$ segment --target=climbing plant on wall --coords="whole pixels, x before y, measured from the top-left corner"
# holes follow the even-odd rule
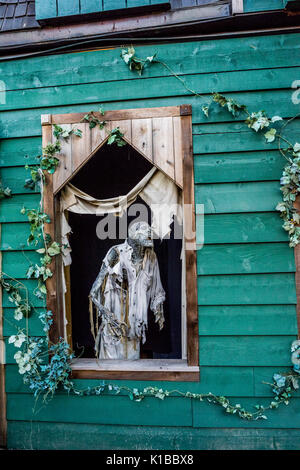
[[[119,386],[113,383],[101,382],[98,386],[79,390],[71,379],[71,363],[74,356],[68,343],[62,338],[55,344],[50,342],[49,331],[53,322],[53,313],[45,307],[39,315],[45,338],[33,337],[29,334],[28,319],[35,309],[29,299],[28,290],[24,284],[2,272],[0,282],[3,290],[7,292],[9,302],[14,306],[14,319],[18,322],[25,319],[26,328],[16,327],[16,334],[10,336],[9,341],[17,350],[14,356],[21,374],[36,398],[42,397],[45,403],[60,389],[78,395],[100,395],[106,391],[117,394],[124,393],[132,400],[139,402],[149,396],[163,400],[167,397],[175,395],[190,399],[212,403],[221,406],[227,414],[235,414],[243,419],[250,420],[267,419],[266,411],[277,408],[282,404],[288,405],[293,392],[299,388],[299,366],[295,364],[293,370],[286,374],[274,374],[273,382],[269,384],[272,388],[274,397],[267,406],[257,404],[254,411],[245,410],[239,403],[233,405],[225,396],[218,396],[211,393],[200,394],[175,390],[166,390],[152,386],[141,389]],[[238,103],[234,100],[218,93],[213,93],[211,102],[202,106],[203,113],[208,117],[212,106],[216,104],[224,108],[234,116],[244,113],[246,126],[258,133],[263,133],[266,142],[272,142],[277,138],[279,145],[279,150],[287,161],[280,183],[284,200],[278,204],[277,208],[284,220],[284,228],[290,234],[290,246],[296,246],[300,242],[299,215],[294,205],[296,198],[300,191],[300,143],[290,143],[282,134],[286,125],[280,116],[268,117],[264,111],[249,112],[246,106]],[[30,228],[27,243],[36,246],[42,242],[42,247],[36,250],[40,257],[40,264],[30,264],[27,273],[27,279],[36,279],[37,285],[33,294],[46,302],[46,280],[53,275],[50,267],[52,258],[61,254],[61,246],[59,242],[51,239],[50,235],[45,232],[45,226],[50,220],[43,207],[43,190],[45,182],[44,172],[53,174],[60,162],[58,154],[61,149],[60,139],[80,138],[82,134],[80,130],[67,131],[59,126],[54,126],[53,134],[56,140],[54,144],[48,144],[38,158],[38,165],[26,166],[31,175],[25,182],[26,187],[33,189],[39,188],[41,195],[41,201],[38,209],[28,209],[24,207],[21,212],[27,216]],[[194,96],[201,96],[188,87],[183,79],[170,69],[168,65],[157,58],[155,54],[142,60],[136,56],[134,48],[122,49],[121,56],[131,71],[136,71],[140,76],[144,69],[154,63],[158,63],[167,68],[185,87]],[[121,146],[126,145],[121,130],[117,127],[108,134],[107,144]],[[105,128],[107,121],[98,119],[92,110],[82,118],[92,128],[97,126],[101,129]],[[293,360],[296,364],[300,356],[300,341],[295,341],[292,346]],[[10,196],[9,189],[4,196]],[[102,107],[99,114],[104,115]]]

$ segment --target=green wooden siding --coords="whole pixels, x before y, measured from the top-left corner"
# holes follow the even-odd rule
[[[251,131],[238,119],[233,119],[222,109],[213,107],[207,120],[200,107],[209,101],[211,92],[217,90],[228,94],[253,110],[265,109],[267,113],[289,118],[297,114],[297,106],[293,104],[291,83],[299,76],[299,34],[289,34],[138,47],[138,54],[143,57],[155,52],[177,72],[182,74],[188,85],[204,94],[199,98],[192,97],[168,71],[157,64],[147,69],[141,78],[129,71],[120,58],[119,49],[55,55],[0,63],[0,73],[7,86],[6,104],[1,106],[0,164],[3,183],[13,188],[14,198],[2,200],[0,206],[0,221],[2,225],[1,247],[3,258],[3,271],[22,280],[30,291],[30,297],[36,308],[29,322],[30,334],[43,336],[38,316],[41,301],[33,296],[34,281],[24,279],[28,260],[35,261],[37,257],[32,247],[26,245],[28,230],[25,216],[19,213],[22,207],[38,207],[39,194],[24,188],[24,163],[33,163],[41,150],[40,114],[97,110],[102,103],[105,109],[140,108],[191,103],[193,108],[193,135],[196,203],[205,205],[205,245],[197,254],[200,351],[201,378],[199,383],[180,383],[155,382],[158,386],[185,391],[210,392],[227,395],[234,402],[250,406],[272,397],[271,388],[261,382],[269,382],[275,372],[288,370],[290,363],[289,346],[297,336],[294,250],[289,248],[287,235],[281,227],[282,222],[275,208],[280,199],[279,180],[284,163],[275,143],[267,144],[263,138]],[[8,408],[8,446],[12,448],[65,449],[125,448],[206,449],[242,448],[261,449],[299,449],[299,397],[288,407],[272,412],[268,421],[249,423],[226,415],[221,408],[176,397],[161,402],[150,398],[141,403],[132,403],[126,396],[68,397],[61,391],[49,405],[37,414],[32,414],[32,397],[17,371],[13,357],[15,348],[7,344],[6,384]],[[11,304],[4,292],[3,303],[5,320],[4,333],[6,337],[13,333]],[[296,140],[299,133],[299,119],[291,123],[288,131],[291,140]],[[142,388],[151,382],[118,381],[118,383]],[[84,387],[98,382],[80,380],[76,385]],[[201,240],[199,224],[196,235]]]
[[[215,428],[132,426],[83,424],[79,426],[73,423],[26,422],[16,421],[11,421],[8,428],[8,439],[16,443],[17,447],[23,449],[61,450],[65,449],[66,435],[68,440],[68,448],[72,450],[101,449],[106,450],[110,448],[115,450],[130,449],[140,450],[145,448],[145,442],[149,448],[160,450],[192,450],[196,449],[207,450],[225,450],[238,448],[244,450],[252,449],[269,450],[284,450],[288,448],[292,450],[299,450],[300,431],[296,429],[252,429],[247,427],[241,428]],[[81,439],[84,434],[85,440]]]
[[[284,8],[287,2],[287,0],[244,0],[244,11],[246,12],[263,11],[271,10],[280,9]]]
[[[35,0],[36,10],[36,19],[39,20],[58,17],[99,12],[113,10],[144,6],[154,5],[162,3],[167,3],[167,0],[46,0]]]

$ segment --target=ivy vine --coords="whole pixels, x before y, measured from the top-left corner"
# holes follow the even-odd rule
[[[147,397],[154,397],[161,400],[174,395],[198,401],[206,401],[221,406],[229,414],[235,414],[245,420],[252,420],[267,419],[266,411],[277,408],[282,404],[288,405],[293,391],[298,388],[299,375],[291,373],[285,375],[275,374],[272,386],[274,397],[267,406],[257,404],[254,411],[247,410],[238,403],[233,404],[224,396],[220,396],[210,393],[201,394],[176,390],[168,390],[151,386],[141,389],[121,386],[103,381],[98,386],[78,389],[70,378],[71,372],[71,363],[75,355],[66,341],[62,338],[55,344],[51,343],[49,336],[49,331],[53,322],[52,312],[45,309],[39,316],[43,326],[43,330],[46,334],[46,338],[30,337],[27,330],[19,328],[17,333],[9,337],[9,343],[14,345],[18,350],[14,355],[20,373],[23,377],[23,382],[29,386],[37,400],[40,396],[45,404],[59,391],[64,390],[79,396],[100,395],[107,391],[116,394],[123,392],[132,400],[140,402]],[[24,317],[28,318],[34,307],[29,304],[27,288],[18,281],[2,273],[0,280],[2,287],[9,294],[9,300],[16,308],[15,312],[19,311],[20,305],[26,305],[21,317],[15,313],[15,319],[19,320]],[[25,300],[20,293],[20,288],[25,292]],[[300,345],[293,350],[300,350]]]
[[[9,341],[17,350],[14,355],[19,371],[37,399],[41,397],[45,403],[58,391],[62,390],[79,395],[100,395],[107,391],[117,394],[124,392],[132,400],[140,402],[147,397],[155,397],[161,400],[173,395],[179,395],[185,398],[212,403],[222,407],[227,414],[235,414],[245,420],[267,419],[266,411],[277,408],[282,404],[288,405],[294,391],[299,388],[300,370],[300,341],[294,341],[291,349],[294,366],[288,374],[274,374],[271,385],[274,397],[267,406],[257,404],[254,411],[245,410],[239,403],[233,404],[225,397],[210,393],[200,394],[175,390],[166,390],[152,386],[139,389],[103,382],[96,386],[78,390],[70,378],[71,370],[71,363],[75,355],[66,341],[62,338],[55,344],[50,342],[49,331],[53,322],[53,313],[45,308],[39,315],[45,334],[44,338],[29,336],[28,320],[34,308],[29,301],[28,291],[25,285],[4,273],[0,274],[0,284],[7,293],[9,302],[14,305],[14,320],[19,321],[25,318],[27,328],[21,328],[15,325],[16,334],[9,337]],[[250,113],[245,105],[241,105],[234,100],[218,93],[213,93],[211,102],[201,107],[207,118],[213,101],[235,116],[241,113],[246,113],[245,124],[255,132],[263,132],[267,143],[278,139],[280,152],[288,161],[280,181],[284,200],[276,206],[284,220],[284,229],[288,231],[290,236],[290,247],[299,243],[300,233],[298,226],[300,219],[298,212],[293,205],[300,190],[299,176],[300,172],[300,143],[292,144],[281,135],[286,124],[281,125],[283,120],[280,116],[268,117],[264,111]],[[52,276],[51,265],[52,258],[61,253],[61,246],[46,233],[43,226],[51,221],[43,209],[44,172],[54,173],[59,163],[59,159],[56,155],[61,149],[59,138],[68,139],[73,135],[81,138],[82,134],[80,130],[67,131],[59,126],[54,126],[55,143],[46,145],[39,159],[39,165],[26,166],[32,176],[25,181],[26,188],[35,189],[37,185],[41,193],[41,202],[38,209],[22,209],[22,213],[27,216],[30,228],[30,233],[26,243],[37,246],[41,241],[44,245],[36,250],[40,255],[40,264],[30,265],[27,272],[27,278],[37,279],[37,287],[34,292],[36,296],[45,300],[47,292],[45,281]],[[170,69],[168,65],[156,58],[156,54],[145,59],[137,58],[133,46],[121,51],[121,56],[131,71],[136,71],[140,76],[146,67],[155,62],[159,63],[165,67],[195,96],[201,96],[188,87],[183,79]],[[124,135],[117,126],[108,135],[107,144],[121,146],[127,145],[123,138]],[[88,122],[91,129],[97,126],[102,129],[107,125],[106,121],[99,119],[92,110],[84,116],[83,121]],[[99,115],[105,115],[102,107]],[[285,148],[281,147],[281,142],[285,142]],[[6,196],[10,195],[8,190]]]
[[[101,131],[104,128],[107,123],[107,121],[103,120],[102,121],[98,118],[96,116],[94,112],[95,111],[91,111],[85,115],[82,120],[82,122],[87,121],[89,124],[89,128],[92,129],[94,128],[98,125]],[[101,105],[99,112],[102,116],[103,115],[105,114],[103,109]]]
[[[212,102],[202,107],[204,113],[208,118],[211,103],[215,102],[225,109],[235,117],[241,113],[246,114],[245,124],[251,129],[257,133],[262,132],[268,144],[278,139],[278,147],[281,154],[287,161],[280,179],[281,190],[283,195],[283,200],[276,207],[284,221],[282,227],[289,233],[290,247],[295,247],[300,241],[300,215],[298,210],[295,206],[296,197],[300,194],[300,142],[291,143],[287,138],[282,135],[283,131],[290,120],[284,124],[282,117],[276,115],[270,118],[263,110],[250,113],[247,107],[238,103],[232,99],[218,93],[213,93]]]
[[[209,117],[209,113],[212,103],[216,103],[220,106],[224,108],[235,117],[242,113],[246,115],[245,124],[254,131],[263,133],[267,143],[271,143],[278,139],[278,148],[280,152],[287,161],[282,174],[280,181],[283,198],[282,202],[278,203],[276,207],[280,214],[284,222],[282,226],[284,230],[288,232],[290,241],[290,246],[293,247],[300,243],[300,214],[295,205],[296,198],[300,193],[300,142],[291,143],[287,138],[282,135],[283,131],[289,123],[295,119],[298,115],[284,123],[282,117],[278,116],[268,117],[265,111],[249,112],[247,106],[239,103],[232,98],[228,98],[219,93],[212,93],[212,100],[208,103],[202,106],[202,110],[206,117]],[[126,49],[122,49],[121,56],[125,63],[131,71],[137,71],[140,76],[145,66],[154,63],[158,63],[164,66],[174,77],[178,79],[191,94],[198,97],[203,95],[191,89],[182,78],[171,69],[168,65],[157,58],[157,54],[143,59],[137,57],[133,45]]]

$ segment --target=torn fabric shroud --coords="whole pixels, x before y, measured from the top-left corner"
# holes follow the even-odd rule
[[[154,167],[150,171],[127,195],[119,196],[113,198],[100,200],[96,199],[80,190],[71,184],[67,184],[61,193],[61,222],[62,252],[64,264],[66,266],[71,264],[71,248],[69,244],[68,238],[71,228],[65,216],[65,211],[69,211],[80,214],[90,214],[99,215],[112,214],[121,217],[130,205],[134,203],[138,196],[139,196],[147,203],[151,210],[152,214],[152,228],[154,233],[161,239],[165,238],[171,231],[170,226],[173,220],[175,214],[178,221],[182,225],[182,196],[180,188],[169,178]]]

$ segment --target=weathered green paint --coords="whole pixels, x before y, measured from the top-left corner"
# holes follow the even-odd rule
[[[47,0],[46,2],[43,0],[36,0],[35,3],[35,11],[36,19],[38,20],[46,18],[55,17],[57,16],[57,0]]]
[[[29,316],[28,327],[29,334],[33,336],[45,336],[45,332],[43,331],[41,322],[39,318],[39,314],[43,312],[43,309],[39,308],[32,310]],[[4,309],[3,315],[4,321],[3,328],[4,332],[4,336],[8,336],[12,335],[16,333],[16,327],[15,329],[16,322],[14,319],[14,308],[9,307]],[[23,329],[27,327],[25,318],[21,319],[23,320],[18,321],[18,326]]]
[[[162,82],[161,77],[142,79],[137,81],[129,80],[123,80],[122,87],[113,87],[111,81],[103,81],[99,83],[57,86],[55,88],[18,90],[6,92],[6,102],[1,109],[6,110],[19,109],[21,104],[26,108],[35,108],[37,99],[40,107],[47,106],[50,102],[54,107],[63,104],[79,104],[84,98],[86,103],[93,103],[101,100],[101,96],[105,95],[105,101],[111,101],[127,100],[167,96],[191,95],[190,91],[185,89],[180,81],[172,76],[166,77]],[[210,94],[216,89],[229,93],[235,93],[241,90],[270,90],[273,86],[277,88],[287,88],[291,86],[290,76],[284,67],[283,69],[276,69],[271,72],[269,70],[228,72],[198,75],[190,75],[185,78],[187,84],[191,89],[200,88],[202,94]],[[300,67],[295,67],[289,72],[297,76],[300,71]],[[220,109],[215,109],[216,114]]]
[[[104,10],[110,10],[126,8],[126,1],[124,0],[103,0],[103,4]]]
[[[247,428],[258,428],[293,429],[298,429],[300,425],[300,398],[294,398],[288,407],[283,405],[279,410],[274,410],[268,414],[268,420],[263,419],[258,423],[254,421],[247,422]],[[218,407],[212,408],[206,403],[200,403],[195,401],[193,404],[193,426],[203,428],[205,427],[212,428],[220,427],[220,416],[223,412]],[[237,397],[232,399],[233,403],[239,403],[249,409],[255,410],[255,406],[258,402],[263,405],[269,404],[269,399],[259,398],[252,399]],[[245,422],[238,420],[233,414],[228,416],[227,426],[237,427],[241,428],[245,427]]]
[[[276,150],[272,151],[268,150],[267,151],[247,152],[240,152],[224,154],[223,153],[208,155],[203,154],[195,155],[194,165],[195,173],[195,183],[220,183],[224,182],[261,181],[276,180],[280,179],[285,161],[283,156]],[[202,147],[202,142],[199,138],[199,147]]]
[[[102,0],[80,0],[80,13],[84,14],[87,13],[98,12],[103,10]]]
[[[215,394],[225,394],[229,396],[235,396],[237,387],[241,396],[251,397],[253,393],[254,381],[253,367],[209,367],[203,366],[201,370],[202,383],[196,383],[178,382],[174,387],[174,382],[162,381],[158,381],[154,384],[158,387],[166,388],[170,391],[175,390],[173,396],[179,396],[179,392],[184,392],[188,391],[206,393],[208,386]],[[30,393],[27,386],[24,385],[22,379],[17,371],[17,366],[13,364],[7,364],[7,370],[6,391],[9,393]],[[147,381],[140,382],[136,381],[128,381],[120,380],[118,381],[110,381],[110,383],[114,383],[120,386],[125,386],[142,388],[153,385],[153,382]],[[83,389],[89,386],[95,386],[98,382],[95,380],[75,380],[76,385],[79,389]],[[126,390],[119,393],[123,396],[127,395]],[[59,390],[59,394],[66,394],[66,392]],[[106,391],[105,394],[112,395],[112,392]],[[269,396],[265,394],[262,396]]]
[[[80,10],[80,1],[78,0],[71,0],[73,1],[67,0],[57,0],[57,8],[58,12],[57,16],[67,16],[79,14]]]
[[[20,449],[53,450],[84,450],[88,449],[95,450],[107,449],[122,450],[132,449],[137,450],[147,449],[166,450],[225,450],[236,449],[247,450],[251,449],[264,450],[300,450],[300,432],[296,429],[250,429],[244,421],[244,428],[200,428],[184,427],[120,426],[83,424],[79,426],[73,423],[57,423],[9,421],[8,426],[8,440],[13,444],[12,448]]]
[[[221,274],[249,274],[275,272],[295,272],[295,267],[294,256],[293,252],[286,243],[269,243],[265,244],[231,244],[226,246],[220,245],[207,245],[197,252],[198,257],[197,260],[198,274],[202,275]]]
[[[297,324],[294,305],[231,305],[229,306],[199,306],[199,333],[201,336],[206,335],[214,336],[221,335],[297,335]]]
[[[222,72],[229,72],[247,70],[256,70],[267,69],[272,73],[274,68],[275,74],[277,68],[299,66],[298,56],[300,47],[297,34],[279,35],[223,39],[216,41],[209,41],[182,43],[174,43],[172,47],[176,53],[169,54],[169,45],[161,44],[138,46],[138,55],[144,57],[152,55],[154,49],[161,61],[166,61],[176,73],[189,74],[216,72],[216,78]],[[52,55],[45,57],[35,57],[29,60],[23,59],[13,62],[0,62],[1,79],[5,81],[7,90],[21,90],[33,88],[40,88],[64,85],[93,83],[96,77],[98,82],[120,80],[131,80],[136,81],[137,76],[128,70],[119,54],[120,48],[115,49],[73,53],[67,55],[68,59],[66,62],[66,55]],[[159,64],[153,64],[153,66],[145,69],[143,73],[143,78],[169,76],[170,72]],[[211,60],[212,56],[217,56],[217,60]],[[18,81],[14,80],[17,73]],[[275,86],[270,82],[269,87]],[[54,68],[57,73],[52,73]],[[270,81],[271,75],[267,77]]]
[[[197,204],[204,204],[204,210],[205,214],[242,212],[259,212],[274,211],[278,202],[282,199],[278,181],[272,182],[231,183],[219,184],[195,185],[195,199]]]
[[[183,400],[179,397],[169,397],[167,401],[158,400],[154,398],[146,398],[142,406],[135,402],[124,396],[114,396],[102,395],[100,401],[98,396],[79,397],[72,395],[67,397],[62,395],[56,395],[52,401],[45,407],[38,412],[38,421],[63,422],[74,422],[74,412],[76,417],[76,422],[81,423],[110,424],[133,425],[139,425],[142,421],[144,425],[165,426],[176,426],[179,422],[182,427],[192,425],[192,404],[189,398]],[[7,412],[8,420],[22,420],[26,421],[32,419],[32,411],[35,401],[31,395],[27,394],[11,394],[8,401]]]
[[[220,243],[222,244],[231,243],[276,242],[289,240],[287,234],[282,228],[282,219],[280,219],[277,212],[245,213],[211,214],[207,214],[204,221],[205,227],[205,244],[213,244]],[[197,226],[197,239],[201,240],[200,223]]]
[[[144,6],[150,5],[150,0],[127,0],[127,7],[131,7]]]
[[[7,167],[14,167],[19,165],[23,167],[26,164],[37,164],[36,156],[41,155],[41,137],[34,137],[32,138],[11,139],[1,140],[0,143],[0,166],[4,168]]]
[[[280,9],[284,8],[287,2],[287,0],[244,0],[244,11],[247,12],[263,11]]]
[[[201,377],[199,383],[155,382],[157,386],[181,391],[208,392],[230,396],[235,403],[241,402],[251,406],[272,396],[271,388],[261,382],[269,382],[276,371],[287,371],[290,365],[289,345],[297,336],[294,252],[288,246],[288,238],[275,207],[281,196],[278,180],[285,162],[278,152],[276,142],[268,145],[262,136],[254,133],[244,125],[241,118],[232,119],[225,111],[213,105],[207,120],[200,107],[210,100],[210,92],[219,90],[248,105],[251,111],[265,109],[268,114],[290,118],[298,112],[293,103],[291,81],[299,75],[299,34],[289,34],[173,44],[148,45],[137,48],[138,56],[145,57],[155,52],[186,80],[187,84],[204,94],[200,98],[192,97],[171,74],[158,63],[148,68],[141,78],[129,71],[120,58],[118,49],[56,55],[1,63],[0,72],[7,85],[7,103],[1,107],[0,142],[0,161],[3,184],[13,188],[14,198],[2,200],[0,205],[1,243],[4,270],[20,279],[29,288],[30,298],[37,309],[29,320],[29,332],[34,335],[43,335],[38,316],[42,303],[32,294],[36,282],[25,279],[28,262],[24,255],[34,263],[38,257],[32,246],[26,246],[28,227],[25,216],[19,213],[22,207],[38,208],[39,195],[24,187],[24,179],[30,175],[21,167],[26,163],[34,163],[34,157],[41,152],[40,114],[97,110],[102,103],[106,109],[117,109],[192,104],[196,203],[205,205],[205,245],[198,253],[198,275],[199,331]],[[203,403],[193,403],[177,396],[163,402],[151,399],[139,404],[131,402],[126,396],[80,397],[69,397],[62,391],[40,414],[32,414],[32,399],[28,387],[23,384],[13,357],[16,350],[12,345],[7,345],[8,446],[12,448],[156,448],[175,449],[270,448],[300,448],[299,419],[294,417],[299,407],[299,398],[292,405],[270,413],[269,421],[247,422],[228,416],[221,408]],[[4,333],[6,337],[14,332],[12,306],[4,292]],[[296,141],[299,135],[299,118],[289,125],[289,139]],[[141,388],[154,382],[115,381],[116,383]],[[98,382],[81,380],[75,383],[82,388]],[[199,222],[196,236],[201,239]],[[81,1],[81,9],[89,7]]]
[[[48,1],[42,0],[35,0],[36,8],[36,19],[41,20],[51,18],[74,15],[100,12],[104,10],[105,11],[137,7],[157,4],[166,3],[166,0],[52,0]]]
[[[250,305],[267,304],[296,304],[294,273],[289,274],[256,274],[200,276],[198,279],[198,299],[199,305],[242,305],[246,304]]]
[[[254,364],[258,366],[285,366],[290,361],[290,344],[297,337],[293,336],[218,336],[202,336],[200,343],[200,350],[201,364],[209,366],[221,366],[219,365],[227,366],[231,365],[240,366],[250,366]]]
[[[1,241],[1,246],[0,244],[1,251],[8,251],[27,250],[25,251],[36,249],[42,247],[42,242],[35,246],[31,244],[29,246],[26,240],[27,240],[29,233],[29,224],[25,221],[22,223],[10,223],[2,224]]]
[[[40,198],[38,194],[28,194],[25,200],[24,195],[17,195],[13,197],[2,200],[0,206],[0,222],[23,222],[27,220],[26,215],[21,214],[21,210],[25,204],[26,208],[37,208],[40,202]]]
[[[44,305],[42,300],[36,297],[33,293],[34,289],[35,289],[37,284],[36,284],[35,280],[23,280],[21,281],[24,287],[28,290],[29,296],[29,300],[32,306],[35,307],[43,307]],[[7,307],[12,307],[12,305],[8,298],[8,295],[5,291],[3,294],[3,299],[2,304],[4,308]]]

